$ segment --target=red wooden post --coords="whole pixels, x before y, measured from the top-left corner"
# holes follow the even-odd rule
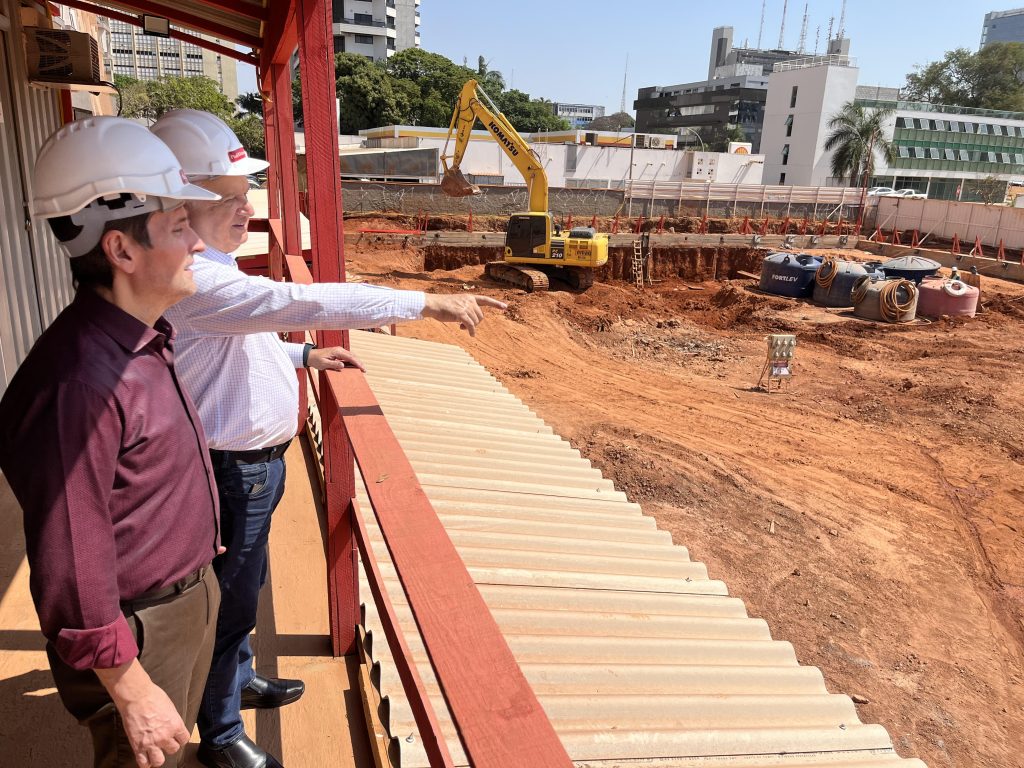
[[[780,233],[783,235],[787,235],[790,227],[790,217],[786,216],[783,223]]]
[[[665,218],[664,214],[660,217],[658,225],[657,232],[660,235],[664,230],[664,226]]]
[[[596,230],[596,215],[595,213],[592,217],[590,225],[591,228]]]
[[[700,234],[706,234],[708,230],[708,218],[706,214],[702,218],[699,226],[699,230],[698,230]]]
[[[842,214],[841,212],[839,218],[837,222],[836,229],[837,234],[840,235],[844,234],[843,229],[844,222],[843,221]]]
[[[638,235],[641,231],[641,229],[643,220],[643,216],[638,216],[635,223],[634,232]]]
[[[769,226],[769,220],[767,216],[766,216],[761,225],[759,234],[763,236],[767,234]]]
[[[953,238],[950,253],[955,255],[961,253],[961,246],[958,235],[955,231]]]
[[[806,235],[807,230],[808,226],[808,221],[805,215],[799,229],[799,234]]]
[[[900,233],[898,229],[894,228],[891,234],[891,244],[901,245]]]
[[[339,158],[332,25],[332,5],[326,0],[296,0],[296,9],[306,142],[307,189],[314,191],[308,198],[313,256],[313,277],[318,282],[345,282],[344,238],[341,213],[343,209]],[[358,621],[357,551],[352,528],[352,506],[355,484],[353,455],[333,398],[329,393],[322,397],[327,524],[328,528],[328,582],[333,653],[346,656],[355,649],[355,626]],[[317,337],[319,346],[349,346],[347,332],[318,330]],[[327,372],[321,372],[321,392],[328,392],[330,387]]]
[[[984,255],[982,244],[980,240],[980,236],[976,235],[976,239],[975,244],[970,253],[970,255],[983,257]]]
[[[916,248],[920,245],[919,236],[919,231],[915,228],[912,232],[911,246]]]
[[[751,234],[751,230],[749,220],[749,216],[745,216],[743,222],[740,229],[740,233],[746,235]]]
[[[819,230],[818,232],[819,236],[825,236],[827,229],[827,220],[822,220],[820,224]]]
[[[617,234],[619,227],[619,214],[616,214],[614,220],[612,230],[612,234]]]
[[[567,221],[566,226],[566,230],[571,230],[572,228],[573,222],[573,218],[572,214],[570,214]]]

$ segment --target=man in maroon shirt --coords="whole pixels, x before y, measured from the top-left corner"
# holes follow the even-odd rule
[[[57,688],[67,709],[92,731],[95,766],[174,766],[194,724],[211,657],[219,598],[218,583],[208,566],[219,548],[217,495],[200,421],[173,370],[173,329],[160,316],[169,306],[196,291],[189,264],[204,244],[190,227],[182,201],[217,197],[187,183],[172,152],[143,126],[119,118],[99,117],[69,123],[52,136],[39,152],[34,175],[34,214],[47,219],[70,255],[77,296],[37,341],[0,402],[0,465],[23,510],[31,589]]]

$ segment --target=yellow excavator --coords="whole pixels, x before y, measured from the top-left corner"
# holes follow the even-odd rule
[[[507,227],[503,260],[486,264],[486,274],[491,278],[518,286],[529,292],[547,290],[549,274],[557,277],[579,291],[593,284],[595,268],[604,265],[608,258],[608,236],[588,227],[576,227],[563,236],[560,226],[553,224],[548,207],[548,181],[546,172],[529,146],[480,87],[472,78],[463,86],[452,117],[444,153],[440,156],[444,171],[441,185],[442,191],[453,198],[480,194],[481,190],[466,179],[460,168],[475,123],[478,119],[520,172],[527,184],[529,196],[529,212],[512,214]],[[454,154],[446,155],[453,133],[455,137]]]

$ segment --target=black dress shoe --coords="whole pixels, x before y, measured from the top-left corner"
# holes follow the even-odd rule
[[[203,744],[199,746],[197,757],[200,763],[208,768],[283,768],[282,764],[274,757],[263,750],[244,734],[238,740],[221,749],[215,749]]]
[[[304,682],[299,680],[268,678],[257,675],[241,690],[241,709],[266,709],[279,707],[298,700],[303,694],[305,689]]]

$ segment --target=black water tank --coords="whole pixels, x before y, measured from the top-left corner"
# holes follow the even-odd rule
[[[768,293],[795,298],[812,296],[815,274],[821,263],[821,257],[804,254],[773,253],[763,259],[759,285],[760,289]]]
[[[936,261],[915,255],[907,255],[886,261],[881,267],[888,279],[901,278],[911,280],[919,285],[924,277],[934,275],[941,265]]]

